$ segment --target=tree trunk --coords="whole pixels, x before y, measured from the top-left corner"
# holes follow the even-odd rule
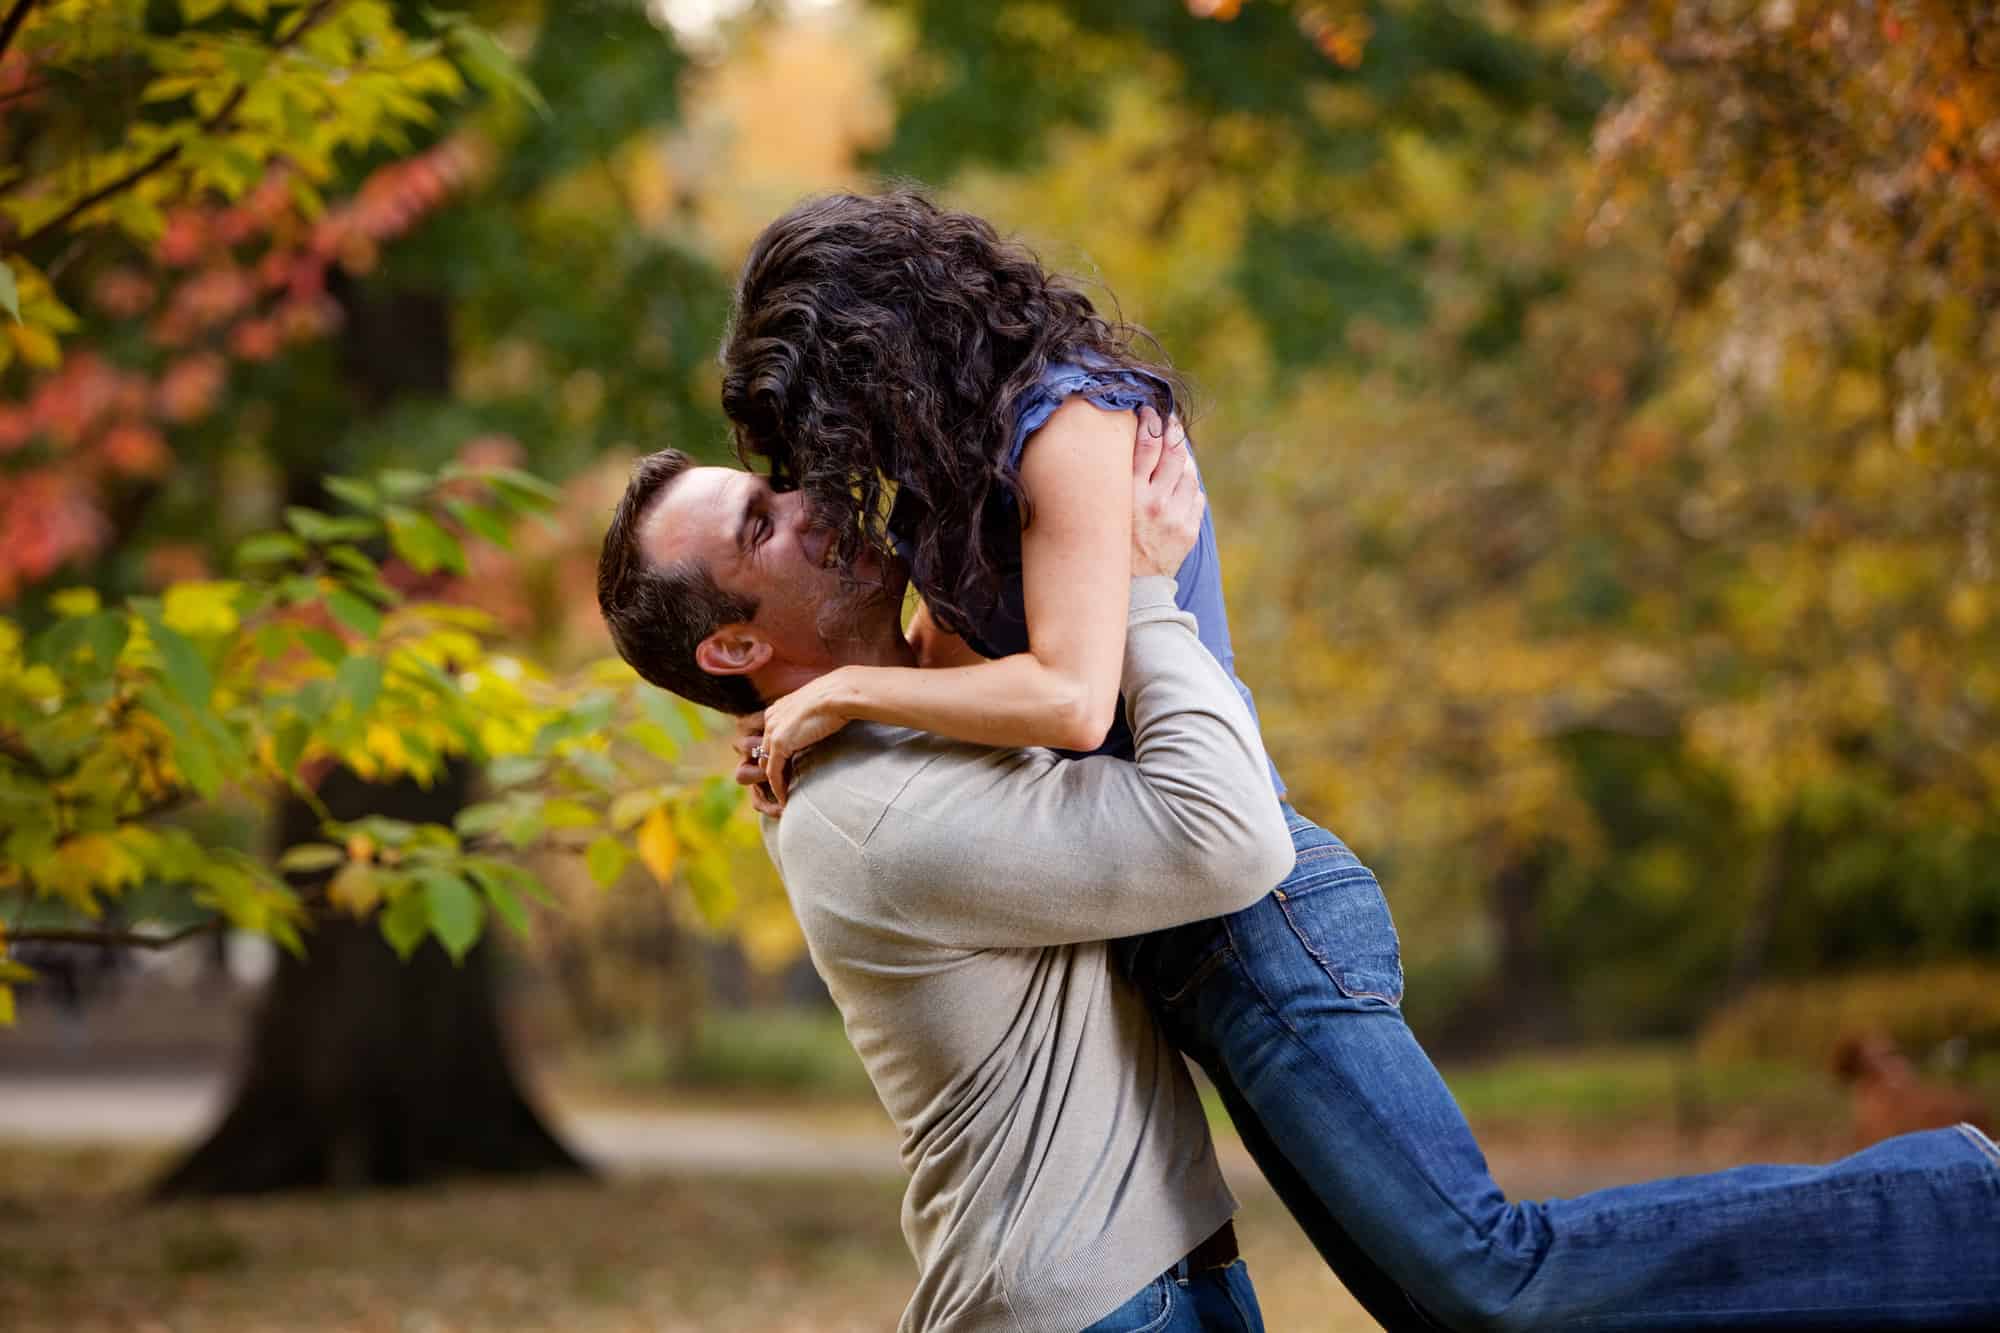
[[[1795,813],[1787,814],[1766,845],[1753,902],[1736,941],[1726,992],[1735,996],[1762,981],[1788,896],[1801,834],[1800,820]]]
[[[159,1197],[374,1185],[412,1185],[468,1173],[582,1172],[585,1168],[544,1125],[515,1080],[499,1019],[490,933],[456,967],[434,941],[426,941],[406,964],[393,955],[375,923],[327,921],[308,936],[305,959],[283,955],[256,1017],[231,1110],[209,1138],[154,1186]],[[448,395],[451,357],[447,308],[434,293],[376,293],[343,281],[334,288],[347,313],[341,347],[346,380],[362,403],[376,411],[407,394]],[[345,769],[331,772],[317,792],[338,820],[374,813],[417,822],[448,823],[467,800],[471,773],[459,763],[427,791],[410,781],[371,785]],[[279,810],[279,847],[317,838],[319,818],[304,804],[290,799]],[[299,459],[290,470],[288,500],[322,504],[318,470]]]
[[[212,1134],[154,1187],[157,1197],[419,1184],[466,1173],[582,1172],[585,1168],[548,1130],[519,1087],[508,1057],[495,996],[494,949],[488,936],[456,967],[434,942],[426,942],[405,964],[387,947],[374,923],[333,920],[310,932],[305,959],[283,955],[254,1021],[245,1067],[229,1112]],[[465,801],[466,772],[459,766],[427,792],[412,783],[368,784],[342,769],[329,776],[319,792],[338,818],[373,812],[414,820],[446,819]],[[279,821],[285,844],[314,837],[317,819],[307,807],[289,801]]]

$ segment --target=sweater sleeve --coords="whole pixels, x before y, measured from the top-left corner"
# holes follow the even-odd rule
[[[1253,903],[1291,871],[1293,850],[1255,723],[1233,682],[1196,636],[1194,620],[1175,607],[1173,579],[1149,576],[1133,581],[1121,686],[1134,732],[1135,758],[1064,760],[1045,750],[996,751],[935,762],[906,785],[884,812],[863,846],[871,881],[901,916],[939,941],[965,947],[1026,947],[1119,937],[1233,912]]]

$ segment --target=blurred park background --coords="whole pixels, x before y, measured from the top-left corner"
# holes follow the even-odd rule
[[[989,218],[1149,330],[1200,391],[1192,426],[1223,547],[1238,660],[1293,798],[1378,869],[1401,927],[1411,1023],[1439,1057],[1510,1191],[1553,1193],[1757,1158],[1828,1159],[1869,1129],[1831,1066],[1843,1036],[1886,1035],[1932,1086],[2000,1103],[2000,20],[1947,0],[479,0],[452,11],[385,0],[3,0],[0,15],[0,1044],[0,1326],[23,1329],[872,1329],[890,1326],[909,1289],[893,1146],[735,796],[717,722],[642,688],[609,654],[591,592],[596,544],[632,458],[667,444],[725,460],[715,361],[734,269],[759,226],[806,192],[912,179]],[[1217,1118],[1272,1329],[1364,1329]]]

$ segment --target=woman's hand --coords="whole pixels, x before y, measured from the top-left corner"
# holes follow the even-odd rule
[[[737,783],[748,788],[750,803],[758,813],[775,817],[781,812],[782,807],[776,800],[765,781],[765,771],[762,757],[763,745],[764,713],[760,712],[738,717],[736,721],[736,734],[731,746],[739,754],[739,762],[734,774]]]
[[[1206,503],[1178,415],[1170,418],[1163,436],[1157,413],[1149,407],[1141,410],[1133,455],[1133,484],[1132,576],[1176,575],[1198,538]]]
[[[763,780],[779,810],[786,802],[791,775],[787,766],[797,754],[839,732],[854,716],[847,710],[846,680],[840,668],[813,680],[766,706],[763,716]]]

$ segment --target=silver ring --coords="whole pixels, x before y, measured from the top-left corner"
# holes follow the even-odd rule
[[[763,763],[767,760],[768,752],[764,746],[756,745],[750,752],[750,760],[755,763]]]

